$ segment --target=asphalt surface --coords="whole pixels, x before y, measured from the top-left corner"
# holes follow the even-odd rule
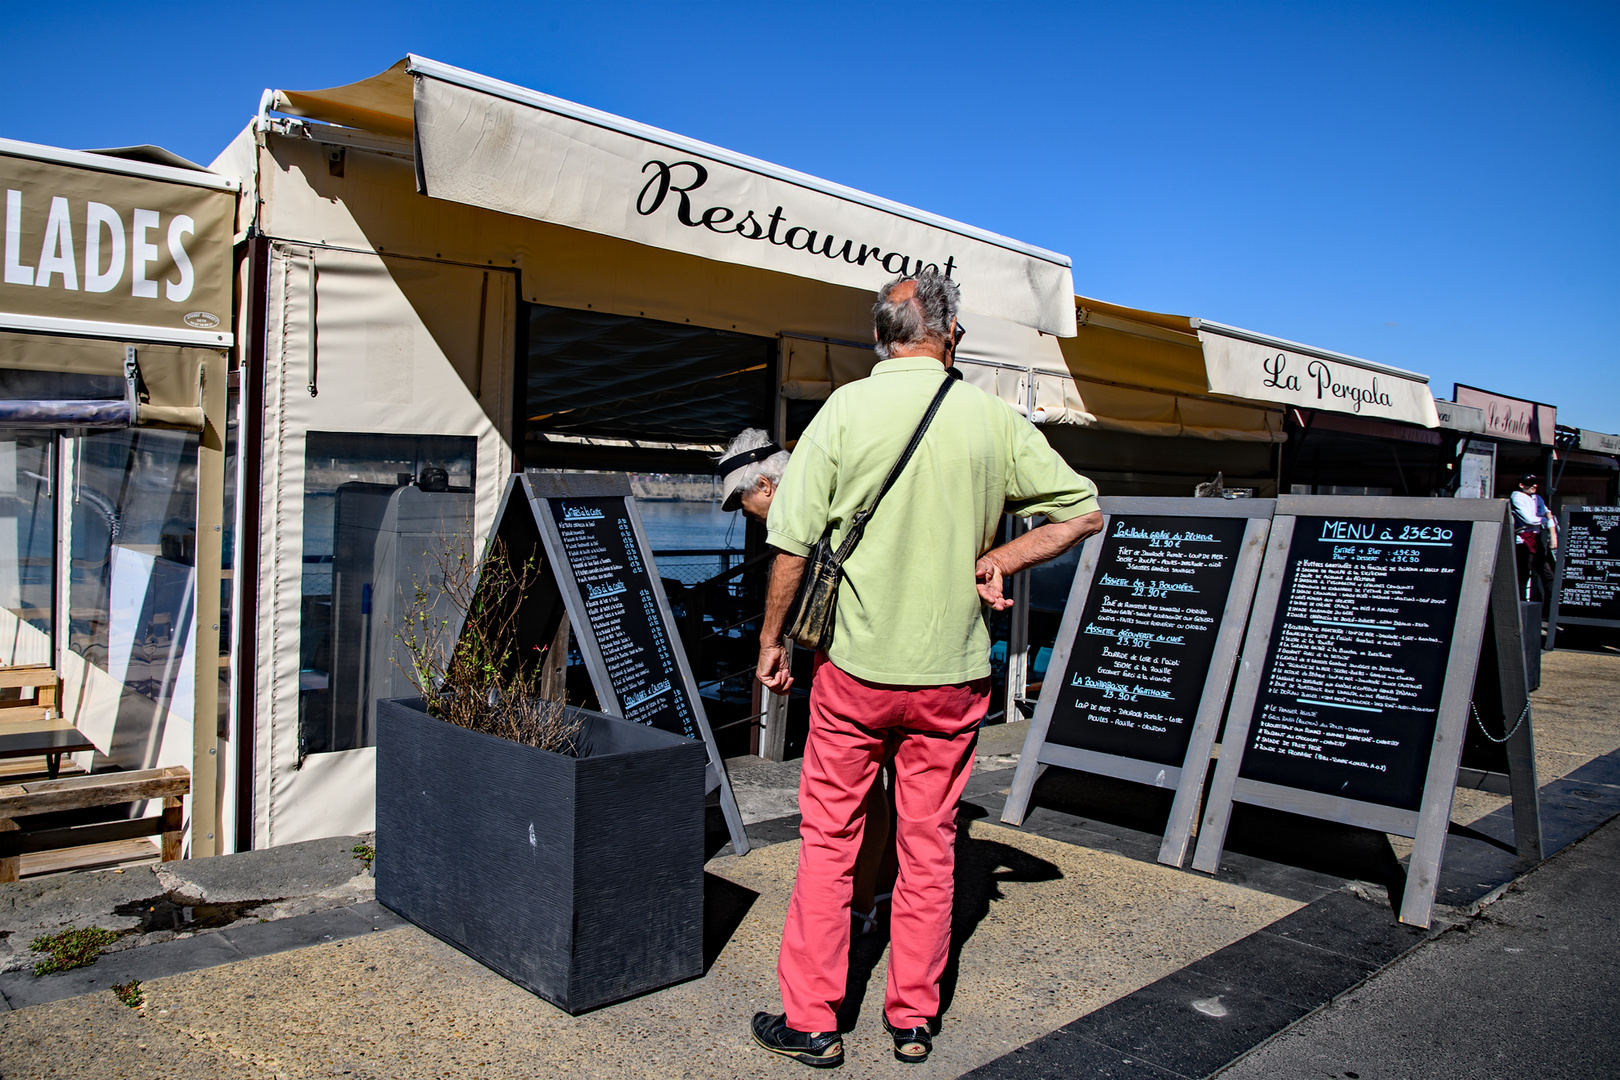
[[[1620,1075],[1620,844],[1619,818],[1566,849],[1517,882],[1479,914],[1404,957],[1217,1074],[1224,1080],[1272,1080],[1276,1078],[1348,1078],[1354,1080],[1485,1080],[1502,1077],[1585,1080]]]

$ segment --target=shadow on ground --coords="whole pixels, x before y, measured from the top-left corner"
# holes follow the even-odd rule
[[[1240,803],[1234,805],[1224,851],[1338,878],[1362,881],[1385,887],[1393,897],[1401,896],[1406,874],[1386,834]],[[1153,854],[1166,827],[1174,792],[1113,778],[1055,768],[1048,768],[1034,788],[1030,805],[1144,834],[1150,839]]]
[[[954,883],[955,889],[949,952],[940,987],[940,1016],[949,1011],[958,980],[962,949],[990,911],[992,902],[1005,898],[1000,885],[1005,882],[1049,882],[1063,878],[1057,865],[1000,842],[970,837],[965,816],[958,821]],[[837,1018],[840,1031],[848,1032],[856,1029],[869,988],[873,995],[874,1005],[881,1012],[886,987],[869,985],[877,965],[890,941],[886,906],[874,932],[852,938],[848,979],[844,1001]]]
[[[739,928],[758,897],[759,893],[705,871],[704,880],[703,972],[706,977],[720,954]]]

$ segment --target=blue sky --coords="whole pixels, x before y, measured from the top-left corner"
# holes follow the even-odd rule
[[[359,3],[275,4],[15,4],[4,18],[7,66],[0,88],[0,136],[78,148],[153,142],[205,164],[252,116],[263,88],[313,89],[365,78],[412,51],[735,149],[1071,255],[1077,291],[1116,303],[1213,319],[1424,372],[1441,398],[1459,381],[1557,405],[1560,423],[1620,433],[1620,4],[1002,3]]]

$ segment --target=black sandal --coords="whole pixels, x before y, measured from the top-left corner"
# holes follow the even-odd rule
[[[894,1042],[894,1055],[897,1060],[904,1063],[921,1063],[927,1059],[932,1049],[930,1030],[926,1025],[909,1028],[898,1028],[891,1024],[885,1016],[883,1020],[884,1027],[892,1037]]]

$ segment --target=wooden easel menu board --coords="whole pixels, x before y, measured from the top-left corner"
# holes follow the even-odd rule
[[[1255,585],[1274,504],[1271,500],[1103,498],[1104,529],[1084,547],[1048,672],[1003,815],[1004,822],[1022,824],[1041,765],[1055,765],[1176,790],[1159,859],[1177,867],[1183,861]]]
[[[1620,507],[1564,507],[1560,513],[1558,558],[1548,619],[1546,649],[1553,649],[1559,623],[1620,628]]]
[[[1525,700],[1511,565],[1500,575],[1499,559],[1506,556],[1505,505],[1499,501],[1288,496],[1279,499],[1220,757],[1193,866],[1212,873],[1218,862],[1234,800],[1416,838],[1401,911],[1402,922],[1428,925],[1489,604],[1494,606],[1498,640],[1486,645],[1519,682],[1511,716]],[[1515,798],[1515,816],[1535,814],[1533,778],[1528,808]]]
[[[502,503],[497,528],[503,529],[509,513],[531,514],[603,712],[704,742],[708,750],[708,790],[717,789],[736,853],[744,854],[749,847],[743,824],[673,620],[627,480],[617,475],[545,476],[523,474],[512,479]]]

